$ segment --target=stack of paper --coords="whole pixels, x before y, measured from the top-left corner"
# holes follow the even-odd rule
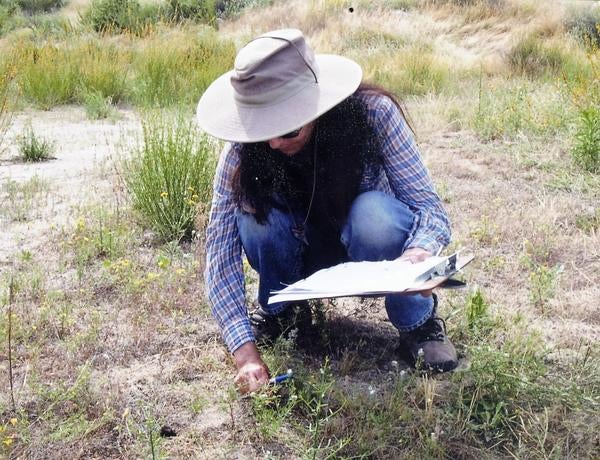
[[[419,287],[430,277],[429,275],[439,267],[443,268],[448,261],[448,257],[430,257],[420,263],[412,263],[406,259],[401,260],[370,262],[348,262],[324,269],[279,291],[273,291],[268,303],[319,298],[327,298],[349,296],[357,296],[380,295],[388,293],[401,292]]]

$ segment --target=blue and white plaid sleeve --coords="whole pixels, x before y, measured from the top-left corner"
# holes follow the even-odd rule
[[[242,259],[242,249],[235,215],[236,205],[233,192],[233,178],[239,164],[239,150],[241,145],[228,143],[224,148],[219,159],[215,177],[210,216],[206,239],[206,261],[205,280],[207,288],[207,295],[212,308],[212,312],[223,334],[224,340],[230,352],[234,351],[246,342],[255,340],[249,321],[245,299],[245,290]]]
[[[382,156],[384,171],[392,193],[401,201],[408,205],[416,215],[405,249],[416,247],[425,249],[436,255],[444,247],[449,244],[451,234],[449,218],[434,187],[427,169],[423,163],[420,153],[412,132],[402,114],[393,102],[387,97],[372,92],[365,99],[369,108],[369,117],[378,134],[382,144]]]

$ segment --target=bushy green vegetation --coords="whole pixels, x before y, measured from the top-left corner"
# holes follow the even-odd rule
[[[238,13],[245,8],[259,1],[235,0],[231,1],[201,0],[168,0],[158,3],[142,3],[137,0],[93,0],[89,8],[82,16],[83,23],[98,32],[111,34],[125,32],[141,35],[145,35],[155,26],[159,23],[173,24],[187,22],[201,23],[213,26],[217,26],[217,17],[227,17]]]
[[[215,25],[217,15],[216,2],[215,0],[206,0],[202,1],[188,0],[168,0],[169,12],[169,17],[176,21],[180,21],[188,19],[208,24]]]
[[[67,2],[64,0],[13,0],[20,9],[28,14],[32,14],[48,12],[58,9],[64,6]]]
[[[5,145],[3,141],[6,133],[10,125],[11,119],[11,114],[9,111],[9,99],[10,87],[14,77],[12,67],[6,63],[0,62],[0,155],[4,149]]]
[[[15,29],[23,27],[30,27],[33,29],[47,29],[61,27],[67,27],[65,20],[55,17],[47,17],[44,13],[52,12],[61,8],[66,2],[62,0],[4,0],[0,5],[0,36],[1,36]]]
[[[87,103],[91,94],[98,94],[113,104],[124,102],[145,106],[161,106],[193,104],[212,80],[229,68],[234,56],[233,44],[219,40],[213,31],[206,30],[193,38],[177,35],[170,37],[170,47],[164,47],[164,36],[158,35],[148,39],[144,46],[131,49],[127,46],[107,45],[95,39],[84,39],[69,41],[48,41],[40,43],[29,41],[19,44],[14,51],[18,84],[23,98],[44,110],[59,105],[73,103]]]
[[[578,164],[586,170],[592,172],[600,172],[600,110],[597,106],[583,109],[579,112],[579,116],[577,122],[577,129],[574,138],[574,145],[572,151],[573,156],[577,164]]]
[[[145,106],[167,106],[183,104],[195,104],[202,93],[213,80],[232,66],[235,50],[231,43],[218,40],[215,34],[209,32],[193,37],[172,37],[168,47],[164,47],[164,42],[158,38],[149,43],[134,55],[132,65],[132,85],[133,91],[132,100],[136,105]]]
[[[565,22],[568,31],[579,39],[585,45],[591,48],[600,46],[600,9],[592,1],[590,4],[572,8],[570,12],[567,16]]]
[[[143,123],[143,143],[134,151],[132,157],[125,162],[125,180],[132,199],[134,208],[138,210],[149,227],[154,230],[159,238],[164,241],[178,241],[192,236],[196,216],[199,210],[207,207],[210,200],[215,163],[215,159],[212,148],[191,123],[180,119],[156,119]]]
[[[47,160],[52,158],[52,156],[54,149],[54,144],[50,141],[37,135],[36,134],[30,125],[18,139],[19,151],[21,159],[26,162],[38,162]]]
[[[568,93],[571,100],[577,111],[575,118],[575,130],[571,151],[574,161],[585,170],[595,173],[600,172],[600,53],[598,47],[591,47],[591,51],[588,55],[588,71],[577,74],[573,80],[567,83]]]
[[[563,42],[553,41],[547,39],[543,40],[535,35],[529,35],[518,41],[513,47],[508,55],[508,63],[513,73],[530,77],[556,76],[571,75],[579,70],[578,67],[585,64],[577,60],[578,50],[574,49],[568,49]]]
[[[310,458],[424,458],[492,457],[507,455],[518,457],[536,452],[535,457],[588,455],[594,441],[588,438],[583,445],[573,445],[569,428],[590,419],[600,403],[600,396],[591,375],[599,376],[600,350],[594,345],[584,345],[573,362],[558,370],[540,335],[519,320],[512,321],[495,316],[482,291],[474,291],[460,308],[462,316],[454,316],[454,338],[469,359],[470,367],[442,379],[424,373],[394,369],[385,377],[386,383],[373,383],[372,387],[358,388],[343,382],[340,366],[343,360],[336,359],[333,367],[328,360],[312,362],[283,340],[267,354],[275,373],[292,365],[298,375],[286,391],[259,394],[254,399],[253,410],[264,443],[278,441],[285,445],[290,432],[302,438]]]
[[[138,0],[93,0],[89,8],[82,16],[82,23],[89,26],[95,31],[103,33],[116,33],[127,32],[140,35],[148,31],[148,28],[162,19],[163,15],[163,9],[158,5],[146,5],[142,6]]]
[[[433,53],[431,48],[425,45],[417,45],[393,51],[368,55],[362,59],[365,69],[365,74],[367,78],[401,96],[432,94],[439,93],[448,85],[450,77],[450,70],[448,65]]]
[[[475,113],[471,123],[472,127],[483,139],[490,140],[504,137],[513,138],[519,134],[538,135],[547,135],[563,131],[567,128],[570,114],[572,109],[567,98],[556,90],[554,84],[531,83],[527,81],[515,82],[500,81],[488,84],[480,81],[479,95]]]

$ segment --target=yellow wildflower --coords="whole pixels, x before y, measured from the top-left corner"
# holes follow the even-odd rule
[[[165,191],[161,192],[160,196],[163,198],[167,197],[168,195],[169,194]]]
[[[13,439],[9,438],[5,438],[7,439],[4,439],[3,444],[5,444],[7,446],[11,446],[13,442]]]
[[[9,420],[10,422],[13,426],[16,425],[18,420],[16,419],[18,418],[12,418]]]

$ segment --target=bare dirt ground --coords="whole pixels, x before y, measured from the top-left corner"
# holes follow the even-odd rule
[[[28,111],[16,114],[4,141],[6,148],[0,157],[0,180],[4,185],[11,180],[22,185],[36,176],[46,183],[48,191],[40,198],[42,202],[36,202],[31,210],[34,218],[21,222],[3,218],[3,231],[0,237],[0,263],[7,263],[18,250],[43,250],[49,228],[66,224],[71,217],[71,208],[76,205],[88,203],[111,186],[109,178],[112,173],[112,157],[132,143],[139,130],[137,118],[133,113],[122,111],[117,121],[89,121],[83,109],[78,107],[67,107],[46,112],[40,111]],[[54,147],[54,159],[40,163],[25,163],[18,158],[18,140],[30,126],[37,137],[50,141]],[[11,201],[5,192],[3,199],[3,207],[22,206],[20,202]]]
[[[581,194],[574,182],[567,189],[552,187],[564,166],[565,145],[530,145],[524,155],[517,143],[482,143],[468,132],[433,128],[420,130],[422,152],[454,223],[454,247],[473,251],[477,258],[465,272],[472,289],[480,285],[496,313],[512,316],[520,312],[534,328],[540,328],[547,343],[570,348],[600,340],[600,317],[594,300],[600,295],[600,235],[579,230],[574,224],[576,216],[591,214],[597,206],[598,190]],[[102,327],[96,346],[84,345],[76,353],[47,351],[37,361],[39,375],[72,382],[82,362],[91,363],[90,386],[98,394],[105,394],[113,411],[118,411],[125,420],[132,413],[140,420],[150,409],[155,420],[165,421],[179,432],[169,451],[176,456],[191,456],[200,437],[204,447],[202,458],[254,458],[257,454],[251,430],[243,429],[248,412],[244,402],[232,398],[230,391],[233,368],[216,327],[202,301],[201,274],[184,280],[185,286],[176,290],[169,284],[161,293],[159,285],[139,295],[139,304],[120,305],[118,297],[96,280],[88,280],[95,294],[81,294],[82,306],[102,316]],[[118,121],[88,121],[82,109],[69,107],[46,112],[29,111],[17,114],[7,139],[9,147],[0,164],[0,182],[13,181],[24,184],[36,175],[49,184],[43,200],[34,205],[23,222],[1,218],[0,261],[6,269],[15,264],[24,250],[30,252],[47,267],[47,284],[77,291],[74,277],[53,268],[60,264],[56,242],[61,226],[72,226],[82,206],[115,200],[114,158],[132,145],[139,128],[136,114],[121,111]],[[342,301],[332,313],[331,337],[338,337],[330,347],[341,356],[350,348],[360,360],[341,384],[360,388],[388,373],[395,358],[394,333],[379,302]],[[531,282],[523,259],[531,242],[545,262],[562,266],[555,295],[540,309],[531,303]],[[55,159],[37,164],[23,164],[16,159],[15,139],[30,122],[37,134],[55,142]],[[77,456],[109,453],[114,443],[114,456],[145,448],[140,444],[122,445],[125,436],[134,437],[145,428],[125,423],[128,433],[116,433],[108,427],[71,454]],[[441,292],[443,313],[462,302],[466,293]],[[28,367],[16,371],[16,382],[26,383]],[[547,170],[534,167],[537,161],[555,165]],[[16,206],[4,194],[3,207]],[[19,400],[28,400],[27,390],[18,393]],[[83,316],[82,323],[91,324],[93,317]],[[282,446],[273,446],[283,456]],[[424,121],[417,116],[417,126]]]

